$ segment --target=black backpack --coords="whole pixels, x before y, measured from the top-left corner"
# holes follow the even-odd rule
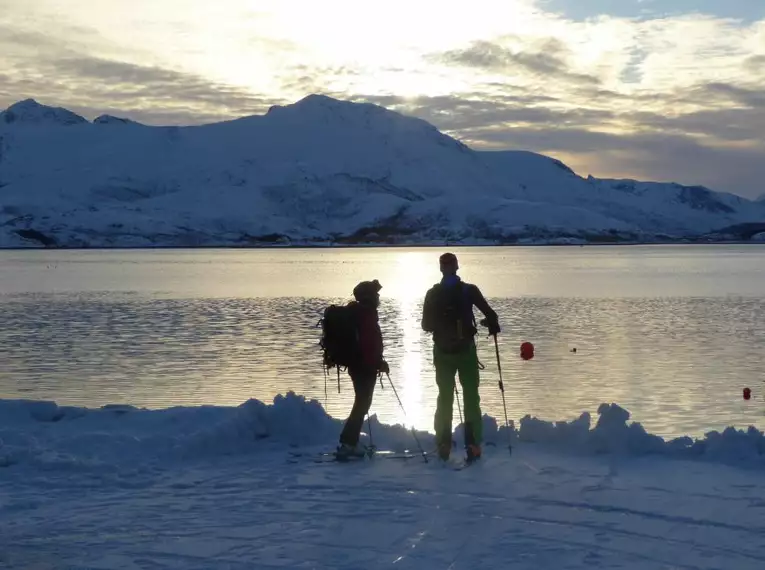
[[[452,287],[447,288],[440,284],[435,286],[435,327],[433,340],[440,350],[447,353],[456,353],[470,346],[477,331],[469,293],[468,285],[461,282]]]
[[[319,322],[322,328],[322,335],[319,343],[323,352],[323,366],[327,371],[337,366],[338,374],[341,368],[346,368],[355,363],[359,353],[359,335],[355,301],[345,305],[331,305],[326,308],[322,318]]]

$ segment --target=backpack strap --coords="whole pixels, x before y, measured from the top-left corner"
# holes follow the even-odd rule
[[[471,319],[473,327],[477,329],[477,324],[473,310],[473,304],[470,295],[472,285],[464,282],[459,282],[462,287],[463,297],[463,301],[465,305],[465,310],[470,312]]]

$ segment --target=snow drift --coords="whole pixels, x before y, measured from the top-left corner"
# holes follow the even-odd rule
[[[0,400],[0,466],[45,469],[74,469],[99,470],[138,469],[167,461],[189,460],[208,461],[220,455],[243,455],[319,446],[330,449],[335,446],[343,422],[327,415],[320,403],[291,393],[278,395],[270,405],[252,399],[236,407],[208,406],[149,410],[126,406],[108,406],[97,409],[62,406],[46,401]],[[615,404],[602,404],[598,411],[599,419],[593,428],[588,412],[573,421],[551,422],[527,416],[521,420],[519,429],[498,426],[497,419],[484,415],[486,445],[504,446],[509,440],[519,445],[539,445],[571,453],[594,454],[659,455],[681,459],[694,459],[745,466],[765,466],[765,434],[752,427],[747,430],[727,429],[721,433],[712,431],[702,439],[680,438],[669,441],[648,433],[637,423],[628,423],[630,413]],[[380,424],[372,415],[374,441],[379,447],[398,450],[415,448],[411,432],[405,426]],[[418,431],[420,442],[429,450],[434,447],[433,434]],[[463,426],[457,426],[454,439],[461,442]]]
[[[311,95],[291,105],[273,107],[264,115],[200,126],[155,128],[105,114],[91,122],[65,109],[48,107],[27,99],[0,113],[0,247],[21,246],[65,247],[244,245],[283,243],[455,242],[468,243],[504,243],[527,239],[548,240],[566,238],[604,241],[698,236],[732,225],[765,221],[765,204],[699,187],[580,177],[557,160],[523,151],[479,152],[442,133],[429,123],[376,106]]]

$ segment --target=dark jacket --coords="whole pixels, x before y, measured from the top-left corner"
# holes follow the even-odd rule
[[[375,308],[357,303],[355,307],[357,319],[359,338],[359,351],[360,365],[366,368],[377,368],[381,363],[383,359],[383,344],[382,333],[379,324],[378,312]]]
[[[497,313],[491,308],[479,289],[476,285],[463,282],[457,276],[449,280],[445,280],[429,289],[426,295],[424,303],[421,323],[422,329],[433,334],[433,340],[438,346],[442,333],[440,320],[442,313],[442,302],[446,295],[454,294],[454,287],[461,287],[461,293],[463,304],[463,332],[465,336],[471,339],[477,334],[473,312],[473,306],[477,307],[483,314],[489,323],[498,323]]]

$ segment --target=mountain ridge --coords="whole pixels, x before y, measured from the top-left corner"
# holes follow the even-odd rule
[[[0,246],[98,247],[369,243],[481,243],[665,241],[702,239],[720,229],[765,221],[765,204],[703,187],[670,183],[584,178],[555,158],[523,150],[476,151],[425,121],[372,104],[339,100],[323,95],[310,95],[292,104],[272,106],[267,112],[204,125],[152,126],[104,114],[91,121],[61,107],[48,107],[28,98],[0,113]]]

